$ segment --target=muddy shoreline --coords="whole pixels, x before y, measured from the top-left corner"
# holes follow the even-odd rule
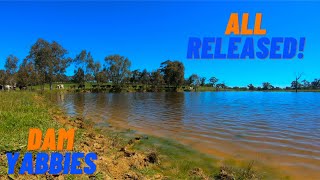
[[[93,178],[98,176],[104,179],[143,179],[142,175],[130,170],[130,168],[134,167],[139,169],[148,166],[156,165],[159,160],[157,154],[153,152],[147,153],[143,153],[131,150],[130,148],[134,143],[138,143],[144,138],[138,136],[131,139],[126,145],[122,147],[116,142],[117,140],[109,138],[101,134],[97,133],[95,129],[91,125],[86,123],[82,118],[76,118],[72,120],[68,120],[69,118],[65,116],[54,116],[54,120],[55,119],[66,127],[74,128],[78,130],[85,130],[81,135],[81,139],[75,144],[75,151],[81,151],[85,153],[91,152],[95,152],[98,156],[98,160],[96,161],[97,167],[96,173],[88,177]],[[163,175],[157,174],[156,176],[152,177],[152,179],[163,179]]]
[[[130,179],[134,180],[147,179],[171,179],[173,178],[157,172],[154,176],[145,176],[141,174],[132,169],[139,169],[141,170],[147,167],[154,167],[158,166],[162,163],[161,156],[157,151],[153,150],[142,152],[134,149],[133,146],[149,139],[148,135],[143,135],[135,134],[130,136],[129,140],[120,140],[114,137],[109,137],[103,134],[101,130],[117,131],[111,128],[96,129],[91,122],[87,122],[82,118],[74,118],[63,115],[53,115],[54,120],[55,120],[67,128],[74,128],[75,130],[82,131],[79,140],[75,142],[75,146],[74,151],[80,151],[85,153],[94,152],[98,154],[98,160],[96,160],[97,168],[96,173],[92,175],[81,175],[82,177],[86,177],[90,179]],[[192,179],[202,179],[207,180],[212,179],[223,180],[232,180],[236,179],[232,168],[225,166],[221,166],[218,173],[214,176],[206,175],[204,171],[201,168],[197,167],[192,168],[189,172],[189,177]],[[247,179],[260,179],[251,168],[250,166],[244,174]],[[59,179],[63,177],[63,175],[58,176],[53,176],[55,180],[57,178]],[[125,141],[124,144],[119,141]]]

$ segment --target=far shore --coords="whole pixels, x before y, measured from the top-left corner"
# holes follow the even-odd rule
[[[128,92],[296,92],[296,90],[291,88],[277,88],[265,90],[261,88],[251,90],[245,87],[236,87],[220,88],[208,86],[200,86],[196,87],[192,86],[181,86],[177,87],[173,86],[166,86],[156,87],[145,85],[127,85],[120,88],[116,88],[116,87],[109,83],[100,85],[89,83],[85,83],[85,85],[81,87],[75,83],[54,83],[53,86],[54,87],[52,91],[57,91],[80,92],[123,92],[121,93]],[[6,90],[2,89],[2,91],[42,91],[40,90],[50,91],[50,87],[48,83],[43,86],[38,85],[34,86],[28,86],[24,89],[17,88]],[[309,89],[298,89],[297,92],[320,92],[320,89],[313,89],[307,88]],[[60,88],[60,85],[63,85],[63,88]]]

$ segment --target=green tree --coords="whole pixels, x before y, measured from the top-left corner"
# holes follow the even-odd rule
[[[18,66],[17,64],[19,60],[18,59],[17,57],[13,55],[9,55],[6,59],[5,65],[4,65],[6,72],[6,82],[4,83],[8,83],[12,85],[17,82],[15,82],[16,76],[15,78]]]
[[[101,83],[100,82],[100,77],[98,78],[99,73],[101,68],[101,64],[98,62],[96,62],[92,59],[91,58],[88,62],[87,67],[87,80],[93,81],[92,80],[96,81],[97,84]],[[108,74],[104,74],[102,75],[107,75]],[[108,76],[104,77],[107,78],[107,77]],[[101,75],[103,74],[99,74]]]
[[[265,90],[270,90],[274,88],[269,82],[265,82],[263,83],[262,84],[262,89]]]
[[[73,75],[73,80],[74,82],[79,84],[80,85],[84,85],[85,83],[85,74],[83,69],[82,68],[78,68],[75,72],[74,77]]]
[[[33,63],[28,61],[27,59],[24,59],[22,63],[19,68],[19,69],[17,73],[17,84],[20,86],[26,86],[31,85],[29,86],[36,85],[38,82],[38,76]]]
[[[15,74],[17,70],[18,66],[17,64],[19,60],[18,59],[17,57],[13,55],[9,55],[6,60],[5,66],[4,66],[7,72],[12,75],[13,74]]]
[[[31,47],[29,54],[27,57],[35,66],[35,68],[39,76],[40,83],[42,84],[42,89],[44,89],[44,84],[48,82],[50,86],[50,90],[52,90],[52,85],[54,80],[56,76],[60,74],[64,74],[66,69],[69,65],[71,61],[71,59],[67,57],[66,58],[67,51],[61,45],[54,41],[51,43],[43,39],[38,39],[35,44]]]
[[[210,84],[214,87],[215,87],[215,84],[220,80],[215,77],[211,77],[209,80]]]
[[[94,74],[93,76],[94,61],[92,55],[91,57],[91,53],[86,51],[87,50],[82,50],[73,60],[73,61],[75,68],[74,73],[74,81],[80,85],[84,85],[86,81],[88,81],[93,80]]]
[[[309,81],[305,80],[303,80],[302,82],[301,80],[303,88],[307,89],[310,88],[311,84]]]
[[[55,77],[55,81],[59,82],[63,82],[61,83],[65,82],[69,82],[70,81],[69,77],[65,74],[59,74]]]
[[[135,84],[139,83],[139,79],[141,75],[141,71],[140,73],[139,69],[137,69],[131,72],[130,82],[133,84]]]
[[[114,85],[118,88],[123,86],[125,84],[126,78],[127,80],[130,76],[130,69],[131,63],[129,59],[123,56],[117,55],[113,55],[105,57],[106,66],[110,79]]]
[[[196,74],[192,74],[188,79],[189,85],[195,87],[196,88],[201,84],[200,77]]]
[[[205,86],[206,85],[205,81],[206,83],[206,78],[204,77],[200,77],[200,86]]]
[[[252,84],[250,84],[246,87],[248,87],[248,89],[252,91],[256,89],[255,88]]]
[[[315,80],[311,82],[311,86],[313,89],[317,89],[320,88],[320,79],[313,79]]]
[[[150,80],[152,85],[156,87],[162,86],[165,82],[164,81],[163,75],[161,74],[161,70],[158,70],[151,72],[151,78]]]
[[[0,70],[0,85],[5,85],[6,83],[6,78],[7,80],[6,75],[6,74],[5,70]]]
[[[105,68],[103,69],[102,70],[97,72],[95,76],[95,77],[97,84],[104,83],[108,82],[108,73],[106,69]]]
[[[228,88],[227,87],[223,81],[222,83],[216,84],[216,88],[219,89],[219,88],[224,89]]]
[[[149,72],[145,69],[141,72],[139,79],[139,82],[145,85],[148,85],[150,82],[150,76],[151,76]]]
[[[161,71],[163,74],[165,83],[170,86],[172,85],[176,87],[183,85],[184,81],[184,66],[182,62],[176,61],[172,61],[168,60],[162,63],[161,64]]]

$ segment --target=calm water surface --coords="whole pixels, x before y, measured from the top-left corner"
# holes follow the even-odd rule
[[[90,119],[100,126],[106,126],[110,124],[117,127],[136,129],[142,132],[165,137],[172,138],[208,154],[212,154],[218,157],[256,160],[265,162],[278,168],[298,179],[305,178],[309,179],[320,178],[320,93],[259,92],[202,92],[200,93],[142,93],[108,94],[102,93],[62,94],[58,95],[59,102],[66,110],[69,115],[82,115]]]

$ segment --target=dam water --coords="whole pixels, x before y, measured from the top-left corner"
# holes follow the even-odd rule
[[[72,93],[58,94],[57,98],[59,103],[70,116],[83,116],[93,121],[98,126],[106,126],[111,125],[117,127],[134,129],[140,132],[173,139],[203,152],[222,158],[231,158],[261,161],[289,174],[295,179],[314,179],[320,178],[320,93],[263,92],[189,92],[184,93],[123,93],[119,94],[111,93]]]

